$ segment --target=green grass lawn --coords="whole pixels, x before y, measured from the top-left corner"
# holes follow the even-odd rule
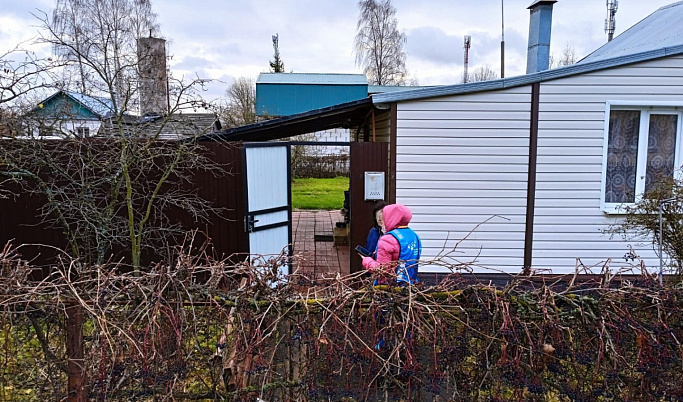
[[[344,198],[344,191],[349,189],[349,177],[338,177],[329,179],[301,178],[294,178],[292,185],[292,209],[320,209],[325,210],[342,209]]]

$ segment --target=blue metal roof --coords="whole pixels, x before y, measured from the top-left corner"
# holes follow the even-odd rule
[[[683,1],[662,7],[621,34],[613,40],[607,43],[584,58],[581,62],[588,62],[616,58],[633,54],[679,45],[683,43]]]
[[[367,80],[364,74],[339,74],[305,73],[260,73],[256,83],[259,84],[286,84],[309,85],[368,85]]]
[[[378,104],[485,91],[516,87],[585,73],[664,57],[683,53],[683,0],[661,8],[653,13],[582,60],[575,64],[531,74],[495,80],[463,84],[442,86],[389,93],[384,93],[372,95],[373,103]]]
[[[72,98],[95,114],[102,118],[110,116],[114,114],[114,106],[113,102],[110,98],[90,96],[79,93],[68,91],[63,92]]]
[[[74,92],[62,90],[59,90],[47,98],[40,102],[36,107],[32,109],[31,113],[37,113],[43,116],[51,118],[67,118],[89,120],[96,120],[106,118],[113,115],[113,103],[111,99],[107,98],[90,96]]]

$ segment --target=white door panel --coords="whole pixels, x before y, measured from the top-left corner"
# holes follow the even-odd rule
[[[291,256],[291,193],[290,154],[289,145],[285,143],[244,143],[244,150],[246,193],[246,227],[249,252],[254,259],[261,256],[266,260],[279,256],[284,251],[286,255]],[[280,275],[286,275],[290,273],[290,265],[280,267]]]

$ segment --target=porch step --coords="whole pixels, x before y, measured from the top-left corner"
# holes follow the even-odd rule
[[[319,242],[332,242],[334,241],[334,237],[333,234],[315,234],[314,237],[314,241]]]

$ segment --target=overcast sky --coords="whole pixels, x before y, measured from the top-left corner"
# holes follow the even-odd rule
[[[357,1],[350,0],[152,0],[154,11],[158,14],[162,35],[167,39],[171,70],[174,76],[188,75],[216,79],[206,94],[208,99],[219,97],[234,79],[241,76],[256,79],[260,72],[267,72],[273,55],[271,35],[278,33],[281,57],[288,72],[343,73],[361,73],[352,51],[358,16]],[[405,47],[409,77],[417,79],[420,85],[456,84],[460,81],[463,69],[463,35],[471,35],[470,71],[478,66],[487,64],[500,73],[501,0],[393,0],[399,27],[407,36]],[[550,52],[558,56],[567,44],[573,48],[580,59],[606,42],[604,27],[606,12],[605,0],[560,0],[554,5]],[[37,21],[31,14],[39,10],[50,13],[55,0],[0,0],[0,51],[10,49],[21,41],[35,37]],[[530,0],[504,0],[506,67],[506,77],[525,73]],[[616,19],[617,35],[660,7],[674,2],[670,0],[620,0]]]

